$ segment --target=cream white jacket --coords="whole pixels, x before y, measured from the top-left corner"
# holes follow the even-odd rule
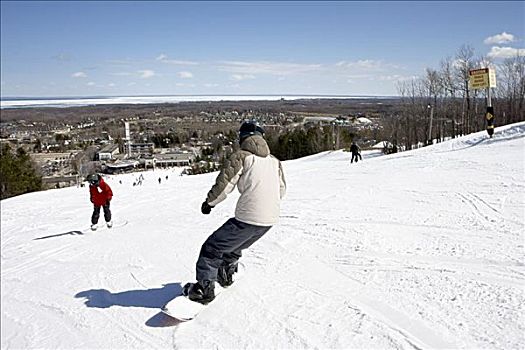
[[[236,205],[235,218],[240,221],[257,226],[271,226],[278,222],[280,209],[280,202],[286,191],[286,184],[282,166],[279,160],[270,154],[268,145],[262,136],[254,135],[244,140],[239,151],[234,153],[225,164],[218,176],[215,183],[209,192],[206,201],[210,206],[214,206],[223,201],[236,185],[241,195]]]

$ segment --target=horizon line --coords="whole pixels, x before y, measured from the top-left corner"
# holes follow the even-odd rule
[[[262,94],[258,93],[256,94],[155,94],[133,95],[84,95],[62,96],[0,96],[0,101],[17,100],[41,100],[64,99],[87,99],[100,98],[100,99],[128,97],[182,97],[201,96],[208,96],[212,97],[221,96],[237,96],[241,97],[254,96],[270,96],[274,97],[281,96],[295,96],[318,97],[391,97],[393,98],[401,96],[395,95],[383,95],[351,94],[324,94],[326,93],[314,94],[310,93],[306,94],[295,93],[281,94]]]

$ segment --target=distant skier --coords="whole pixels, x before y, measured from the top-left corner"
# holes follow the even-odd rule
[[[160,176],[158,179],[159,184],[161,184],[161,180],[162,181]]]
[[[91,227],[92,230],[96,230],[100,214],[100,208],[102,207],[104,212],[104,216],[106,223],[109,228],[112,227],[111,215],[110,206],[110,202],[113,196],[112,191],[110,187],[103,179],[99,174],[91,174],[86,178],[89,183],[90,199],[94,206],[93,213],[91,219],[92,224]]]
[[[360,153],[360,149],[358,145],[354,142],[353,142],[350,148],[351,154],[352,152],[351,163],[353,163],[355,157],[355,161],[358,162],[358,157],[361,161],[362,159],[362,157]]]
[[[280,208],[280,201],[286,193],[286,184],[282,167],[280,161],[271,154],[267,143],[263,137],[264,131],[256,122],[244,122],[241,126],[239,132],[240,149],[231,155],[220,172],[215,183],[207,195],[207,199],[201,204],[201,213],[209,214],[212,208],[224,200],[236,185],[240,193],[235,212],[235,217],[228,220],[210,236],[202,245],[196,267],[196,277],[197,283],[186,284],[189,299],[198,302],[206,304],[215,298],[214,288],[216,280],[223,288],[233,284],[232,276],[237,270],[237,263],[242,254],[242,250],[249,247],[266,233],[278,220]]]

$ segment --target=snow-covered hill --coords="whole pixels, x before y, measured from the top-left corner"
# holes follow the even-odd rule
[[[340,151],[328,152],[284,163],[289,192],[282,204],[281,221],[242,257],[247,270],[243,279],[219,297],[193,321],[177,325],[158,312],[181,288],[180,284],[194,279],[194,266],[200,247],[207,236],[233,214],[237,194],[233,194],[206,216],[200,214],[200,205],[218,173],[187,177],[178,176],[180,170],[148,171],[142,186],[131,186],[138,174],[113,176],[107,179],[115,194],[112,207],[116,224],[127,222],[124,226],[88,232],[91,209],[87,188],[68,188],[29,194],[1,201],[1,349],[74,349],[241,348],[246,349],[289,348],[401,348],[406,349],[453,348],[518,349],[525,347],[524,245],[525,211],[525,123],[498,128],[492,140],[482,132],[418,150],[380,157],[375,153],[364,154],[364,161],[350,165],[350,154]]]

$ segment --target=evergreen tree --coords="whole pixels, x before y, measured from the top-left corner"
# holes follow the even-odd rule
[[[2,145],[0,152],[0,184],[1,189],[0,198],[3,199],[30,192],[42,190],[42,179],[36,172],[34,168],[29,155],[20,147],[14,154],[9,146],[10,145]]]

